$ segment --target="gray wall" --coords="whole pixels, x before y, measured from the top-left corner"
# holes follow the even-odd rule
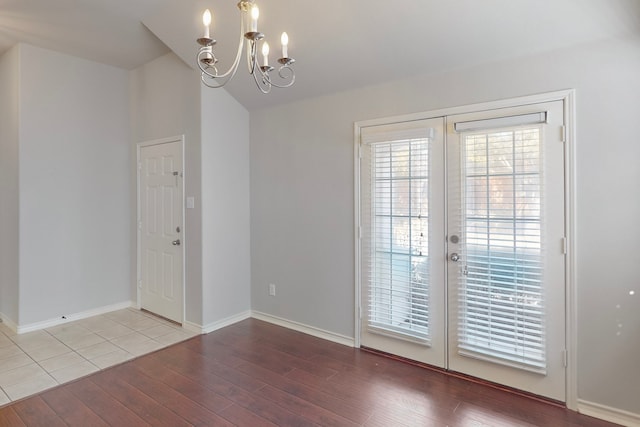
[[[252,309],[349,337],[353,336],[354,299],[353,210],[353,121],[368,117],[359,114],[372,102],[350,92],[297,103],[287,106],[251,112],[251,217]],[[268,283],[276,284],[276,298],[268,295]]]
[[[130,300],[129,272],[130,268],[129,234],[130,224],[129,146],[128,73],[124,70],[84,60],[28,45],[20,45],[19,114],[19,198],[20,218],[19,267],[20,271],[19,324],[24,325],[56,318]]]
[[[242,313],[247,314],[250,308],[250,225],[249,186],[249,112],[223,89],[201,88],[202,139],[202,238],[203,276],[203,326],[211,325]]]
[[[640,78],[640,38],[630,38],[582,46],[541,55],[435,75],[425,75],[374,87],[345,92],[252,112],[251,119],[251,205],[252,309],[348,336],[354,336],[354,212],[353,121],[418,112],[570,88],[577,89],[577,206],[578,366],[579,399],[640,414],[639,388],[640,328],[640,199],[638,195],[640,146],[634,139],[640,132]],[[278,297],[268,297],[268,282],[277,284]]]
[[[135,159],[136,143],[180,135],[185,135],[184,159],[185,165],[185,197],[195,197],[195,209],[185,209],[185,250],[186,256],[185,271],[186,275],[185,292],[186,320],[197,325],[203,325],[202,300],[202,220],[201,181],[200,86],[197,74],[173,54],[169,53],[131,72],[131,106],[133,130],[131,153]],[[130,186],[133,193],[133,206],[136,206],[135,161],[131,165],[131,175]],[[132,254],[136,253],[136,232],[133,228],[131,235]],[[135,283],[136,271],[136,262],[133,258],[132,283]],[[135,221],[135,208],[130,213]]]
[[[18,121],[19,95],[18,91],[19,81],[19,47],[14,47],[0,58],[0,114],[0,284],[0,314],[6,319],[17,325],[18,319],[19,276],[18,271],[19,225],[19,208]]]
[[[186,242],[186,321],[204,327],[247,312],[250,306],[249,137],[249,113],[224,90],[205,89],[201,86],[198,74],[170,53],[131,72],[131,99],[134,143],[185,134],[185,197],[195,197],[195,209],[186,209],[185,226]],[[131,164],[133,188],[135,190],[135,164]],[[133,254],[135,247],[135,228],[131,233]],[[132,275],[135,282],[135,261]]]

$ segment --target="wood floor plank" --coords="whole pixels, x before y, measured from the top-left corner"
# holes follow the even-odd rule
[[[293,369],[291,365],[281,358],[270,353],[263,354],[263,347],[258,345],[252,345],[230,344],[228,342],[215,340],[210,343],[220,350],[216,351],[226,352],[237,360],[248,361],[268,368],[280,374],[285,374]]]
[[[333,369],[317,364],[310,362],[303,357],[299,357],[282,351],[275,346],[271,346],[262,344],[262,340],[243,337],[239,339],[235,336],[234,339],[217,339],[213,341],[217,346],[216,352],[220,352],[221,347],[231,351],[235,357],[266,367],[282,374],[288,372],[294,368],[304,370],[319,376],[329,377],[336,373]]]
[[[15,411],[12,406],[6,406],[0,409],[0,426],[7,427],[26,427],[25,423],[21,419]]]
[[[336,384],[317,377],[307,372],[301,371],[296,369],[286,375],[286,378],[313,389],[332,395],[341,400],[350,406],[372,413],[375,408],[375,403],[371,398],[369,391],[360,391],[360,395],[351,388],[343,390],[336,386]]]
[[[224,396],[219,394],[191,379],[174,371],[168,366],[157,361],[156,357],[143,360],[132,361],[132,365],[147,375],[163,383],[165,387],[169,387],[178,392],[186,396],[193,401],[213,412],[217,413],[230,406],[233,402],[228,399]]]
[[[403,410],[431,419],[452,413],[461,400],[450,393],[450,386],[445,382],[431,380],[432,376],[442,377],[440,373],[435,373],[406,364],[410,372],[398,372],[391,375],[382,371],[377,374],[370,374],[359,370],[343,369],[322,385],[332,393],[339,392],[348,395],[363,396],[362,390],[366,390],[370,395],[386,395],[383,404],[391,409]],[[397,364],[396,361],[387,359],[376,362],[381,367],[390,363]],[[313,380],[307,375],[307,380]],[[415,374],[420,371],[420,375]]]
[[[244,362],[244,361],[231,351],[226,351],[225,347],[221,349],[219,344],[213,344],[211,340],[194,339],[185,346],[179,346],[181,347],[202,355],[219,362],[226,366],[233,367]]]
[[[427,426],[443,426],[456,425],[444,421],[444,419],[438,419],[436,420],[416,414],[404,412],[400,410],[387,408],[380,408],[375,410],[371,417],[364,425],[367,427],[386,427],[391,426],[404,427]],[[468,425],[480,427],[488,427],[481,424],[468,424]]]
[[[105,427],[109,425],[106,422],[88,407],[66,389],[61,386],[52,390],[44,392],[41,397],[58,415],[66,424],[72,427]]]
[[[252,412],[256,415],[269,421],[279,426],[318,426],[309,419],[305,417],[305,414],[298,414],[291,411],[278,405],[275,405],[270,401],[259,396],[251,394],[240,394],[231,398],[240,406]]]
[[[66,423],[57,415],[53,409],[49,407],[45,401],[40,396],[36,396],[31,399],[22,400],[16,403],[13,408],[25,424],[29,426],[58,427],[66,427]]]
[[[293,394],[288,393],[271,386],[266,386],[255,393],[294,413],[299,414],[321,426],[346,426],[356,427],[360,424],[350,420],[318,405],[309,400],[303,399]]]
[[[161,361],[166,362],[165,369],[174,370],[177,374],[185,377],[193,383],[204,387],[213,392],[225,397],[240,406],[252,412],[256,415],[269,421],[277,425],[293,425],[300,426],[313,425],[312,422],[304,417],[287,410],[277,405],[273,405],[271,402],[224,379],[205,370],[200,370],[194,371],[193,367],[168,358]],[[159,359],[162,357],[156,354],[155,357]]]
[[[234,425],[217,414],[193,401],[187,396],[176,391],[167,385],[148,376],[130,364],[124,364],[114,369],[115,373],[123,378],[128,383],[134,386],[155,400],[160,404],[177,414],[193,425],[204,426],[212,426],[229,427]],[[234,405],[229,400],[229,406]],[[225,408],[221,405],[220,409]]]
[[[257,415],[253,412],[241,406],[235,404],[220,412],[219,414],[237,426],[267,427],[279,426]]]
[[[104,391],[123,404],[129,409],[141,418],[153,426],[162,427],[188,427],[192,424],[160,404],[135,387],[129,384],[118,376],[114,370],[109,370],[93,377],[92,381],[96,384]]]
[[[246,362],[235,368],[264,382],[285,392],[313,403],[361,425],[371,416],[372,409],[361,409],[363,408],[348,405],[345,401],[318,389],[315,389],[291,380],[286,377],[278,375],[273,372],[251,363]]]
[[[456,410],[451,419],[455,425],[475,424],[478,425],[489,425],[497,427],[511,427],[515,425],[525,427],[533,427],[537,425],[548,425],[546,424],[533,424],[523,420],[513,414],[501,414],[498,417],[494,408],[490,409],[477,406],[463,402]]]
[[[70,391],[76,398],[98,415],[108,424],[112,426],[148,426],[149,424],[121,403],[99,388],[96,384],[91,381],[91,375],[84,380],[71,383],[62,387]]]
[[[233,367],[224,365],[216,360],[191,351],[176,347],[170,351],[164,352],[156,355],[159,360],[177,366],[186,366],[192,370],[203,370],[226,380],[248,391],[253,391],[265,386],[265,383],[251,376],[243,374],[242,372],[236,371]]]

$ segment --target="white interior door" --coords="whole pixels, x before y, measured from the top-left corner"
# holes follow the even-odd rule
[[[416,121],[360,127],[359,221],[360,339],[361,345],[565,402],[565,275],[563,102],[559,101]]]
[[[182,144],[181,140],[172,142],[141,146],[139,152],[139,273],[140,305],[144,309],[180,323],[183,321],[183,211],[183,188],[182,175],[183,171]]]

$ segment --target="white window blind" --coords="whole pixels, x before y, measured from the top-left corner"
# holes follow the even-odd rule
[[[543,217],[542,140],[542,129],[540,124],[462,133],[463,199],[461,213],[465,239],[465,274],[460,275],[459,292],[458,346],[460,354],[514,365],[538,372],[544,372],[546,366],[543,288],[543,246],[542,237]]]
[[[362,163],[361,168],[361,204],[363,233],[362,240],[362,263],[367,296],[367,327],[370,332],[388,334],[419,342],[429,343],[429,202],[429,149],[433,131],[418,122],[410,122],[390,125],[366,127],[361,130]]]
[[[539,112],[537,113],[533,113],[502,117],[490,119],[475,120],[455,123],[454,128],[456,132],[474,131],[501,128],[512,126],[519,126],[524,125],[546,123],[548,112]]]

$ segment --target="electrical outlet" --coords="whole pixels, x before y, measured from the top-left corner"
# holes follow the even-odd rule
[[[274,284],[269,284],[269,295],[271,296],[275,296],[276,294],[276,285]]]

